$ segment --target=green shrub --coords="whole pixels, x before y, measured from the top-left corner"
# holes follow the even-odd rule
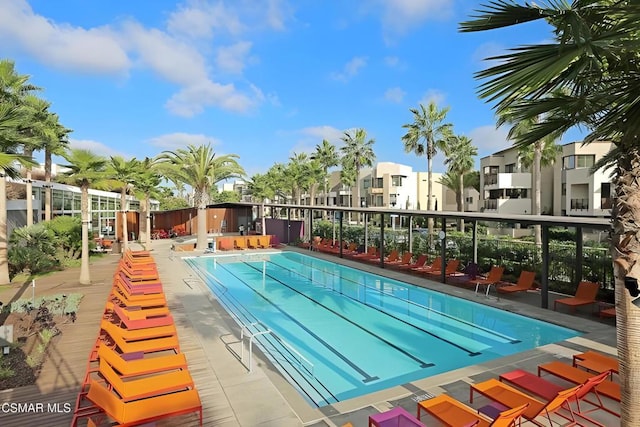
[[[65,264],[67,259],[76,259],[81,256],[82,234],[81,220],[77,217],[63,216],[59,216],[44,224],[48,230],[55,236],[59,258]]]

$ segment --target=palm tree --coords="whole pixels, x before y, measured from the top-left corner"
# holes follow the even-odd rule
[[[73,131],[65,127],[59,123],[58,115],[52,114],[50,119],[56,123],[55,137],[44,141],[44,147],[45,154],[44,161],[44,176],[46,184],[45,187],[45,221],[50,221],[52,216],[51,201],[51,189],[52,155],[56,155],[63,156],[68,149],[69,142],[68,135]]]
[[[457,208],[459,212],[464,211],[464,205],[463,201],[464,193],[464,176],[474,168],[474,158],[478,153],[476,147],[471,144],[472,140],[465,136],[452,135],[447,142],[447,151],[449,155],[444,163],[447,165],[450,172],[459,175],[457,180],[459,186],[456,191],[456,198]],[[464,219],[458,219],[458,231],[464,232]]]
[[[357,181],[357,174],[354,165],[343,158],[342,161],[343,162],[342,167],[340,171],[340,183],[349,190],[348,201],[347,207],[352,207],[352,198],[351,189]],[[349,212],[349,223],[351,220],[351,212]]]
[[[131,192],[141,170],[141,162],[134,158],[127,160],[120,156],[112,156],[108,165],[107,174],[111,181],[112,188],[120,188],[120,218],[123,236],[122,245],[122,253],[124,254],[128,248],[128,235],[127,212],[127,200],[126,195]]]
[[[367,139],[367,134],[365,129],[360,128],[353,130],[345,131],[341,138],[345,145],[341,149],[343,156],[343,163],[349,166],[352,166],[355,172],[355,180],[356,196],[355,198],[359,208],[361,204],[360,197],[360,170],[366,166],[371,167],[376,158],[373,149],[374,139]],[[357,223],[360,224],[360,216],[358,213],[357,218]]]
[[[448,138],[452,135],[452,125],[444,122],[449,109],[448,107],[439,110],[435,102],[431,101],[427,107],[420,103],[419,109],[409,109],[413,115],[413,122],[402,126],[407,130],[406,134],[402,136],[405,152],[409,153],[413,152],[418,156],[427,156],[427,162],[428,182],[427,185],[427,210],[432,210],[433,188],[432,167],[433,157],[437,154],[437,150],[445,151]],[[431,239],[433,232],[433,219],[429,217],[428,224],[428,233]]]
[[[290,187],[292,196],[296,205],[301,205],[302,192],[308,185],[309,177],[308,168],[309,158],[306,153],[294,153],[289,159],[289,161],[285,168],[284,173],[285,178]],[[300,212],[298,211],[296,216],[300,217]]]
[[[194,192],[195,205],[198,207],[197,224],[198,229],[196,249],[203,250],[208,247],[208,238],[206,224],[206,210],[209,199],[210,189],[219,182],[229,178],[240,177],[244,176],[244,170],[237,161],[239,156],[232,154],[217,156],[210,144],[201,146],[190,145],[185,149],[180,149],[173,151],[165,151],[158,156],[159,171],[173,181],[179,181],[191,187]]]
[[[631,303],[635,296],[625,288],[625,283],[637,283],[640,273],[636,267],[640,259],[640,202],[637,196],[640,192],[640,109],[638,103],[640,64],[639,30],[640,6],[637,1],[575,0],[570,4],[563,2],[544,2],[545,6],[529,3],[521,5],[509,0],[493,0],[470,21],[461,24],[461,31],[479,31],[505,27],[541,19],[550,25],[550,33],[543,44],[519,47],[495,59],[500,63],[478,73],[476,77],[484,80],[480,87],[480,97],[496,102],[497,113],[511,111],[515,121],[543,117],[530,131],[516,138],[516,146],[526,147],[552,135],[560,135],[579,124],[591,131],[584,143],[600,140],[615,142],[615,149],[593,167],[613,166],[614,172],[613,181],[616,193],[612,214],[613,219],[611,240],[614,271],[617,320],[617,346],[620,363],[621,405],[620,423],[623,427],[640,425],[640,412],[636,409],[640,396],[640,355],[637,351],[640,346],[640,310]],[[557,89],[566,89],[563,94],[554,93]]]
[[[311,157],[312,159],[317,160],[324,170],[324,177],[323,181],[324,187],[325,206],[329,205],[328,176],[328,171],[330,168],[338,165],[340,159],[335,146],[325,139],[323,139],[322,144],[316,145],[315,150]],[[327,211],[323,211],[323,216],[326,220]]]
[[[91,284],[89,264],[89,225],[91,222],[89,215],[89,196],[88,192],[89,188],[107,188],[109,184],[108,177],[106,172],[107,162],[105,158],[94,155],[91,151],[83,149],[71,149],[64,157],[68,164],[64,166],[69,170],[58,177],[61,182],[79,187],[81,191],[81,205],[82,239],[81,266],[79,283],[85,285]]]
[[[140,206],[140,223],[145,226],[140,227],[139,236],[140,241],[149,246],[151,243],[151,206],[150,202],[151,198],[158,198],[160,194],[159,186],[161,182],[161,177],[153,160],[149,158],[145,158],[142,162],[137,162],[135,178],[135,188],[138,192],[138,195],[142,202]]]
[[[8,242],[7,229],[7,212],[6,177],[16,178],[19,177],[19,172],[15,167],[17,163],[24,166],[37,164],[32,159],[16,153],[16,147],[20,145],[23,137],[19,131],[28,117],[23,108],[4,102],[0,102],[0,284],[5,284],[10,282],[8,263],[7,240]]]

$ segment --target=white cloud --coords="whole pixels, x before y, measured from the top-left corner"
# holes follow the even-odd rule
[[[438,90],[434,89],[429,89],[418,102],[426,107],[431,101],[435,102],[439,109],[446,107],[443,105],[446,98],[446,95],[442,92]]]
[[[341,142],[341,136],[343,135],[344,131],[331,126],[324,125],[322,126],[308,127],[300,130],[299,133],[306,137],[310,137],[317,141],[316,144],[320,144],[324,139],[334,144]]]
[[[332,77],[333,79],[346,82],[352,78],[357,75],[361,68],[367,65],[367,58],[363,57],[355,57],[346,63],[341,72],[332,73]]]
[[[6,51],[21,49],[38,60],[55,68],[100,74],[113,74],[126,73],[132,64],[125,50],[118,41],[115,31],[110,26],[105,26],[86,29],[65,24],[58,24],[34,13],[29,4],[24,0],[1,1],[2,12],[0,16],[0,46]]]
[[[220,144],[219,140],[210,136],[202,134],[193,134],[177,132],[178,133],[165,134],[151,138],[147,141],[150,145],[168,150],[174,150],[179,148],[183,148],[189,145],[193,145],[198,146],[210,144],[214,146]]]
[[[373,13],[380,14],[380,16],[384,30],[387,35],[401,35],[413,28],[418,26],[428,19],[443,19],[452,16],[453,12],[454,0],[369,0],[367,5],[369,10]]]
[[[402,102],[406,94],[406,92],[399,87],[394,87],[386,90],[384,95],[384,99],[390,102],[394,103],[398,103],[398,104]]]
[[[242,41],[229,46],[219,48],[216,57],[216,62],[218,66],[222,71],[235,74],[240,74],[243,72],[252,43],[246,41]]]
[[[508,130],[504,127],[496,129],[494,125],[486,125],[474,129],[470,131],[468,136],[472,140],[472,144],[478,148],[479,157],[483,157],[498,151],[509,148],[512,144],[507,138]]]
[[[507,48],[500,44],[492,42],[488,42],[480,45],[476,48],[472,55],[472,59],[474,62],[483,63],[483,67],[494,65],[496,65],[491,63],[498,61],[486,61],[487,58],[498,56],[507,53]]]
[[[117,156],[121,156],[125,158],[130,158],[134,156],[132,156],[113,149],[110,146],[100,142],[92,140],[84,140],[70,139],[69,141],[71,149],[83,149],[88,150],[97,155],[106,157]]]
[[[204,1],[193,1],[188,5],[181,5],[178,10],[170,14],[167,24],[167,28],[171,33],[184,35],[191,38],[200,38],[209,39],[214,36],[214,31],[223,31],[232,34],[240,34],[245,28],[236,12],[226,7],[224,3],[220,2],[213,4],[208,3]]]
[[[228,84],[224,85],[207,80],[184,88],[170,98],[165,105],[170,112],[177,115],[185,117],[191,117],[202,112],[206,106],[215,106],[227,110],[238,112],[244,112],[254,106],[256,101],[243,94],[238,92],[233,84]]]

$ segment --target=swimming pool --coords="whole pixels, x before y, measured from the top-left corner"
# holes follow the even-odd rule
[[[532,319],[327,261],[292,252],[189,258],[187,262],[199,275],[230,314],[248,331],[256,335],[256,342],[288,381],[312,404],[318,407],[466,366],[473,365],[579,335],[576,331]]]

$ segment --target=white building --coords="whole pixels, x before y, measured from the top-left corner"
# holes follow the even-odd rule
[[[590,168],[612,148],[613,144],[606,142],[595,142],[585,146],[578,142],[564,144],[554,164],[541,169],[541,214],[588,216],[610,216],[611,196],[611,186],[608,171],[600,170],[591,175]],[[511,147],[481,159],[480,187],[481,211],[501,214],[528,214],[532,213],[533,193],[533,175],[529,169],[523,167],[516,148]]]

